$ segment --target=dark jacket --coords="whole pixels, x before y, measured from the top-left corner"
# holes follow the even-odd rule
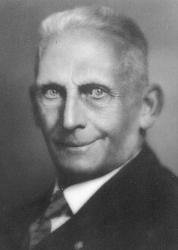
[[[63,226],[51,234],[38,245],[34,250],[70,250],[74,249],[93,250],[178,250],[178,181],[176,177],[159,163],[153,152],[146,146],[139,155],[101,188],[97,192],[80,210],[76,215]]]

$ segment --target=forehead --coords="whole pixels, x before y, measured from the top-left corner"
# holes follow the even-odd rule
[[[53,38],[49,40],[44,49],[42,53],[39,65],[39,74],[37,80],[39,82],[43,81],[43,78],[55,77],[58,78],[67,73],[68,77],[76,74],[79,78],[83,73],[86,78],[89,74],[91,78],[93,73],[96,78],[96,73],[103,75],[117,75],[120,62],[119,51],[119,47],[118,43],[114,38],[103,32],[89,29],[82,29],[77,30],[69,30],[64,33]],[[50,79],[51,82],[56,79]]]

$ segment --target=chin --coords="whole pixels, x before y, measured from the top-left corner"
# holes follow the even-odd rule
[[[95,166],[92,166],[92,163],[89,162],[82,159],[72,160],[68,159],[65,161],[61,161],[61,158],[59,162],[58,160],[56,163],[58,169],[61,170],[59,169],[66,171],[76,173],[86,173],[90,174],[88,173],[93,172],[96,170]]]
[[[69,159],[66,161],[61,161],[61,160],[56,162],[56,166],[59,178],[64,180],[61,182],[65,182],[65,178],[68,182],[71,181],[73,185],[73,183],[75,183],[83,181],[86,181],[103,175],[108,171],[102,166],[101,168],[101,164],[94,164],[94,161],[87,161],[83,159],[79,159],[75,161],[73,160],[70,161]]]

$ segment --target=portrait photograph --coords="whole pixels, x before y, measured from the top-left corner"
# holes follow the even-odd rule
[[[0,175],[0,250],[155,250],[178,250],[178,79],[178,0],[173,0],[0,0]]]

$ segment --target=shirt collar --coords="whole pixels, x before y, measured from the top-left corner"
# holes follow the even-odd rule
[[[64,196],[67,202],[73,213],[74,214],[76,214],[79,210],[99,188],[117,173],[121,168],[118,168],[103,176],[92,180],[77,184],[73,185],[69,187],[64,190]]]

